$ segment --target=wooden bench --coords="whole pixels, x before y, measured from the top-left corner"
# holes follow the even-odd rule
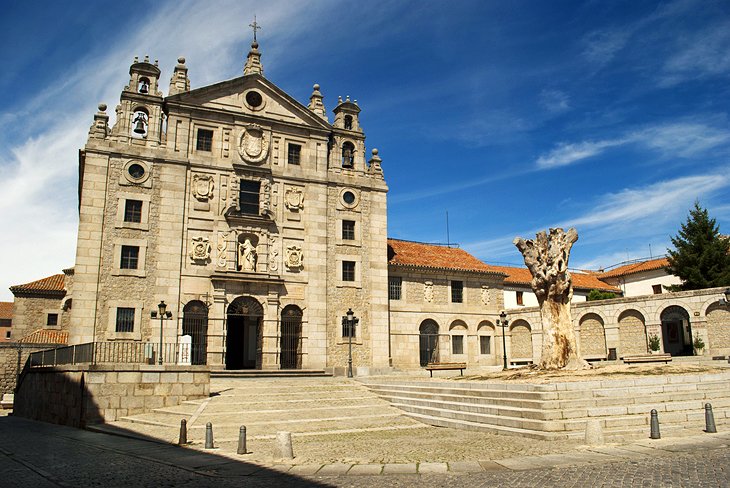
[[[430,372],[431,377],[433,377],[433,370],[460,370],[460,375],[464,376],[463,375],[463,370],[466,369],[466,363],[428,363],[425,369]]]
[[[625,364],[644,363],[659,362],[663,362],[666,364],[672,361],[672,357],[671,354],[666,353],[664,354],[636,355],[634,356],[624,356],[622,359]]]

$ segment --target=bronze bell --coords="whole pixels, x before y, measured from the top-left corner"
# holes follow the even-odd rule
[[[135,121],[135,126],[133,130],[134,133],[142,135],[146,133],[146,129],[144,121],[144,116],[140,115],[139,115],[135,118],[134,123]]]
[[[149,86],[147,82],[146,81],[142,81],[139,88],[139,93],[143,94],[147,94],[149,91]]]

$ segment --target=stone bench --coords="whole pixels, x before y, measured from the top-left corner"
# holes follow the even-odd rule
[[[14,394],[10,393],[5,393],[7,394],[3,394],[2,399],[0,402],[0,409],[11,409],[13,408],[14,398]]]
[[[666,353],[664,354],[652,354],[646,355],[624,356],[622,359],[625,364],[644,363],[659,362],[663,362],[666,364],[672,361],[672,357],[671,354]]]
[[[463,370],[466,369],[466,363],[428,363],[425,369],[429,371],[432,378],[434,369],[438,371],[441,370],[460,370],[460,375],[464,376],[463,375]]]

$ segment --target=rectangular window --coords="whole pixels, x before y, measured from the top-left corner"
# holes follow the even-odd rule
[[[463,303],[463,281],[451,281],[451,301],[454,303]]]
[[[402,277],[389,277],[389,300],[400,300],[402,291]]]
[[[452,354],[463,354],[463,348],[464,336],[462,335],[454,335],[451,337],[452,341]]]
[[[0,327],[11,327],[12,323],[12,319],[0,319]]]
[[[58,324],[58,314],[56,313],[49,313],[47,316],[47,326],[57,326]]]
[[[212,147],[213,131],[205,129],[198,129],[197,133],[196,150],[201,151],[212,152]]]
[[[239,204],[241,213],[249,215],[259,215],[259,203],[260,181],[242,180],[241,179],[239,189]]]
[[[342,337],[347,338],[351,337],[354,338],[356,337],[356,331],[357,319],[353,320],[352,324],[343,316],[342,325]]]
[[[480,341],[480,354],[484,355],[488,355],[491,354],[491,337],[489,336],[481,336],[479,337]]]
[[[346,281],[355,282],[355,262],[351,261],[342,261],[342,281]]]
[[[301,161],[301,145],[289,143],[288,146],[287,163],[293,165],[300,165]]]
[[[139,251],[139,246],[133,246],[121,245],[121,252],[120,269],[138,269]]]
[[[10,339],[11,335],[11,331],[6,331],[6,335],[5,337],[6,339]]]
[[[116,323],[116,332],[134,332],[134,327],[135,309],[131,308],[121,307],[117,308]]]
[[[658,285],[652,285],[653,293],[656,294],[662,294],[662,285],[660,284],[656,284]]]
[[[142,217],[142,201],[136,200],[125,200],[124,222],[141,223]]]
[[[355,221],[347,220],[342,220],[342,240],[355,240]]]
[[[524,291],[516,291],[516,304],[519,305],[524,305],[523,292]]]

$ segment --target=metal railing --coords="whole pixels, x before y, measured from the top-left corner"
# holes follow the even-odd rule
[[[196,350],[199,346],[177,343],[163,343],[160,349],[160,343],[123,341],[110,341],[106,342],[93,342],[50,349],[31,353],[29,360],[30,368],[63,365],[86,364],[120,363],[129,364],[189,364],[191,359],[200,356],[200,352]]]

